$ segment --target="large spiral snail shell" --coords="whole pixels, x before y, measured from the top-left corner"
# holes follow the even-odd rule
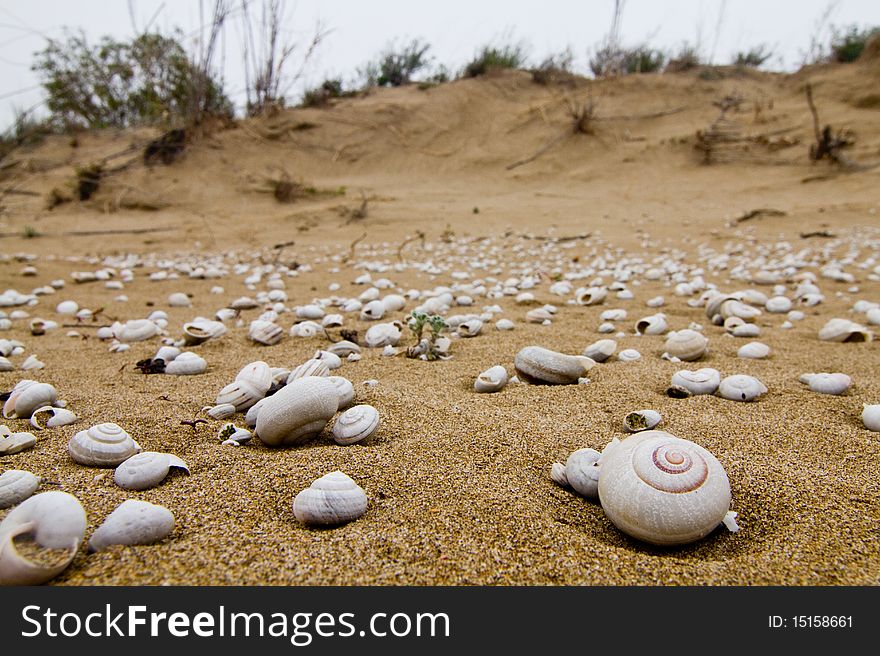
[[[723,521],[731,503],[730,483],[723,466],[709,451],[694,443],[661,431],[645,431],[625,439],[603,454],[599,476],[598,492],[601,504],[610,520],[622,531],[640,540],[659,545],[685,544],[703,538]]]
[[[272,446],[288,446],[298,444],[318,435],[337,411],[339,403],[339,394],[334,384],[325,377],[316,377],[312,376],[294,380],[273,395],[267,398],[261,406],[256,422],[255,432],[263,443]]]
[[[69,454],[74,461],[82,465],[111,468],[115,467],[142,450],[140,446],[125,430],[113,423],[108,422],[96,425],[78,433],[71,439],[68,445]]]
[[[57,391],[52,385],[31,380],[22,380],[13,388],[9,397],[3,405],[3,417],[10,419],[28,419],[35,410],[44,406],[54,404],[57,399]]]
[[[293,511],[297,520],[307,525],[330,526],[353,521],[366,513],[368,501],[365,491],[349,477],[340,471],[334,471],[314,481],[309,488],[303,490],[294,498]]]
[[[371,405],[363,404],[349,408],[338,417],[332,429],[333,440],[340,445],[350,445],[361,441],[371,436],[378,428],[380,421],[379,411]]]

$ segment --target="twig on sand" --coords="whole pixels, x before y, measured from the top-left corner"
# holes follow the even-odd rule
[[[741,223],[756,218],[764,216],[786,216],[787,212],[771,208],[758,208],[746,212],[735,219],[735,223]]]
[[[273,265],[277,264],[280,258],[283,251],[286,247],[292,246],[296,243],[293,241],[290,241],[282,243],[276,244],[273,247],[276,251],[275,257],[272,263]]]
[[[403,251],[406,247],[406,246],[415,241],[421,241],[422,247],[424,248],[425,233],[419,229],[415,234],[415,235],[407,237],[400,245],[397,250],[397,257],[398,261],[403,262]]]
[[[584,233],[586,234],[559,237],[551,236],[535,235],[521,234],[516,236],[522,239],[532,240],[549,241],[556,243],[583,240],[587,239],[591,237],[591,233]]]
[[[343,262],[346,263],[353,259],[355,252],[356,245],[362,241],[367,237],[367,233],[365,231],[361,236],[355,239],[351,242],[348,254],[343,258]]]
[[[836,238],[836,235],[832,233],[827,230],[818,230],[820,231],[801,232],[799,236],[803,239],[806,239],[814,237],[829,238]]]

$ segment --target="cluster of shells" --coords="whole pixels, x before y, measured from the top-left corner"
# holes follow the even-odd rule
[[[756,401],[773,390],[755,376],[703,366],[715,353],[732,350],[745,362],[776,357],[759,336],[794,330],[809,316],[819,315],[828,296],[853,300],[848,316],[824,316],[821,328],[810,337],[817,343],[871,343],[880,320],[880,302],[859,297],[861,281],[880,282],[880,267],[875,254],[861,255],[857,242],[828,241],[820,248],[796,248],[791,244],[701,247],[695,261],[685,251],[627,257],[598,240],[586,243],[587,255],[570,258],[574,242],[519,243],[505,251],[511,258],[503,264],[493,240],[427,247],[424,261],[404,261],[389,245],[369,247],[354,265],[359,272],[352,281],[331,283],[324,295],[291,303],[286,283],[319,267],[336,274],[346,262],[345,254],[327,249],[310,252],[311,263],[288,266],[271,258],[249,258],[236,251],[209,256],[122,255],[103,258],[68,258],[77,267],[70,276],[27,291],[8,289],[0,295],[0,331],[18,331],[28,342],[0,338],[0,373],[35,372],[46,366],[26,349],[61,332],[73,340],[93,336],[118,358],[147,342],[152,357],[137,363],[142,372],[194,377],[209,372],[224,340],[239,340],[258,350],[290,340],[327,339],[309,360],[271,365],[264,358],[246,363],[229,383],[205,398],[205,414],[217,423],[218,442],[227,446],[297,447],[322,436],[346,447],[369,439],[381,426],[377,407],[355,403],[357,384],[334,372],[371,355],[394,357],[411,336],[408,312],[442,316],[446,332],[434,344],[443,359],[498,331],[528,331],[536,343],[509,354],[507,362],[486,362],[471,374],[474,393],[500,393],[510,384],[584,385],[611,366],[636,368],[649,357],[684,364],[663,385],[675,399],[714,394],[729,401]],[[629,412],[622,425],[626,436],[612,440],[602,452],[584,447],[551,468],[551,479],[599,502],[611,522],[628,535],[656,544],[681,544],[703,538],[721,523],[735,529],[729,480],[721,462],[698,443],[655,429],[662,421],[656,410]],[[40,583],[52,579],[69,565],[86,535],[86,511],[73,495],[59,491],[39,492],[41,476],[11,468],[0,475],[0,507],[13,508],[0,523],[0,583]],[[164,483],[171,473],[190,473],[187,464],[175,454],[144,450],[132,434],[118,424],[104,421],[77,432],[69,441],[68,454],[77,465],[113,469],[113,482],[124,490],[141,491]],[[349,476],[334,470],[293,496],[292,515],[303,524],[327,526],[353,521],[368,511],[367,493]],[[130,498],[117,507],[91,535],[89,549],[157,542],[172,533],[175,519],[170,509]],[[193,308],[194,297],[177,290],[166,297],[167,310],[126,313],[126,286],[187,280],[241,281],[246,295],[230,295],[217,283],[210,293],[219,300],[208,313],[177,323],[170,318]],[[3,417],[12,421],[27,420],[38,433],[78,421],[51,384],[19,379],[4,400]],[[552,326],[562,313],[591,317],[595,334],[563,352],[550,347]],[[846,372],[805,372],[797,378],[810,392],[844,396],[857,384]],[[82,285],[101,285],[112,294],[114,321],[70,298],[55,302],[54,297]],[[25,533],[44,549],[65,550],[64,560],[47,567],[18,554],[13,541]],[[0,427],[0,455],[18,455],[39,445],[34,433]],[[401,288],[392,279],[407,272],[445,281],[427,289]],[[880,404],[864,404],[860,416],[866,430],[880,432]],[[39,275],[37,259],[18,254],[26,279]],[[666,307],[670,295],[694,311],[687,319]],[[643,297],[642,284],[664,285],[666,295]],[[638,340],[638,348],[619,348],[622,339]]]

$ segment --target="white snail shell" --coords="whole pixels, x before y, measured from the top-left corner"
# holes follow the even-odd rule
[[[9,512],[0,524],[0,585],[37,585],[47,582],[62,572],[73,560],[85,533],[87,522],[86,514],[80,502],[70,494],[59,491],[49,491],[30,497]],[[69,550],[68,554],[62,561],[47,565],[32,561],[22,556],[15,548],[14,537],[31,534],[36,544],[47,549]]]
[[[552,463],[550,476],[551,480],[560,486],[566,488],[570,487],[566,474],[566,469],[564,464],[559,462]]]
[[[738,357],[746,359],[763,359],[770,355],[770,347],[760,342],[751,342],[744,345],[738,349],[737,354]]]
[[[183,352],[177,356],[174,360],[168,363],[165,368],[165,374],[172,375],[198,375],[204,373],[207,369],[207,361],[196,353],[188,352]]]
[[[352,354],[360,354],[361,350],[357,344],[347,340],[342,340],[335,343],[328,347],[327,351],[336,355],[341,358],[346,357]]]
[[[603,453],[600,466],[598,492],[602,506],[610,520],[622,531],[640,540],[659,545],[678,545],[700,540],[720,524],[729,510],[731,495],[728,477],[723,467],[711,453],[697,444],[662,431],[646,431],[627,438]]]
[[[664,346],[665,351],[670,355],[678,358],[683,361],[692,361],[697,360],[704,356],[708,350],[708,338],[696,331],[689,329],[670,332]]]
[[[250,428],[254,428],[256,425],[258,416],[262,406],[269,397],[261,399],[247,410],[245,417],[245,424]]]
[[[765,309],[771,313],[785,313],[791,310],[792,304],[791,300],[784,296],[776,296],[767,300],[765,304]]]
[[[371,321],[380,320],[384,315],[386,311],[385,306],[381,300],[372,300],[364,305],[361,310],[360,319],[366,321]]]
[[[145,490],[156,486],[165,479],[171,468],[176,468],[189,473],[186,463],[179,458],[170,454],[148,451],[131,456],[119,465],[114,472],[114,482],[120,487],[131,490]]]
[[[89,551],[101,551],[113,545],[143,545],[155,543],[170,534],[174,527],[174,516],[167,508],[144,501],[130,499],[125,501],[112,511],[92,535],[88,543]]]
[[[368,504],[366,493],[349,477],[340,471],[335,471],[320,478],[313,482],[310,487],[302,490],[293,501],[293,513],[297,520],[307,525],[315,525],[332,526],[352,521],[360,517],[366,512]]]
[[[861,417],[865,428],[871,431],[880,432],[880,404],[872,404],[874,405],[865,404],[863,407],[863,411]]]
[[[234,380],[239,381],[245,381],[262,394],[269,390],[272,384],[273,377],[271,368],[266,362],[260,361],[255,361],[245,365],[238,373]]]
[[[509,319],[499,319],[495,324],[496,329],[504,331],[513,330],[516,325]]]
[[[110,327],[113,335],[119,342],[128,343],[142,341],[149,339],[157,335],[160,330],[159,326],[153,321],[146,319],[139,320],[131,320],[124,323],[116,322]]]
[[[483,322],[478,319],[472,319],[461,323],[457,326],[456,331],[461,337],[473,337],[479,335],[483,327]]]
[[[518,352],[514,361],[515,369],[526,382],[552,384],[576,384],[593,366],[596,362],[585,356],[575,356],[567,355],[537,346],[529,346]]]
[[[584,448],[573,452],[567,459],[564,470],[565,481],[576,492],[585,498],[598,499],[599,462],[601,455],[598,451],[590,448]]]
[[[800,376],[799,381],[804,384],[808,385],[810,390],[814,392],[833,395],[839,395],[843,394],[849,389],[852,384],[852,380],[850,376],[842,373],[808,373]]]
[[[322,331],[322,327],[318,324],[312,321],[307,320],[293,325],[289,331],[291,336],[296,337],[301,337],[306,338],[315,336]]]
[[[342,365],[342,360],[337,354],[324,350],[318,350],[312,357],[313,360],[320,360],[324,362],[331,371],[340,368]]]
[[[665,313],[658,313],[640,319],[635,325],[635,330],[638,335],[657,335],[662,334],[668,331],[668,324]]]
[[[575,300],[577,304],[587,306],[601,304],[607,296],[607,289],[604,287],[591,287],[587,288],[581,288],[575,291]]]
[[[361,441],[371,436],[377,430],[380,423],[380,416],[378,410],[372,406],[364,404],[351,407],[338,417],[332,429],[333,438],[336,443],[342,445],[350,445]]]
[[[604,362],[613,355],[617,348],[617,341],[610,339],[601,339],[586,347],[582,354],[587,357],[598,363]]]
[[[247,410],[264,397],[268,387],[264,390],[259,389],[250,382],[243,380],[235,380],[220,391],[215,400],[216,405],[230,404],[234,406],[235,410],[239,412]]]
[[[215,321],[203,319],[183,324],[184,343],[189,346],[193,346],[201,344],[210,339],[218,338],[227,332],[226,326],[220,321]]]
[[[501,365],[491,367],[479,375],[476,379],[474,385],[475,392],[488,393],[500,391],[507,385],[509,378],[506,369]]]
[[[115,467],[142,450],[137,443],[125,430],[113,423],[109,422],[96,425],[78,433],[71,439],[68,445],[68,451],[72,459],[76,462],[83,465],[109,468]]]
[[[734,326],[729,332],[735,337],[757,337],[761,332],[760,328],[757,324],[749,323],[745,323]]]
[[[289,375],[287,379],[287,385],[295,380],[309,376],[326,377],[330,375],[330,369],[324,359],[310,359],[295,368]]]
[[[355,390],[351,381],[344,377],[340,376],[329,376],[328,380],[333,383],[336,388],[339,400],[338,410],[346,410],[354,402],[355,394]]]
[[[14,386],[3,407],[3,416],[8,419],[28,419],[35,409],[54,404],[57,399],[57,391],[52,385],[29,380],[23,380]]]
[[[870,342],[873,338],[873,333],[863,326],[847,319],[833,318],[825,324],[818,334],[819,339],[823,341],[842,342]]]
[[[231,417],[236,413],[236,409],[234,405],[230,403],[224,403],[207,408],[207,414],[214,419],[222,420]]]
[[[726,377],[719,383],[718,392],[725,399],[737,401],[751,401],[766,393],[768,389],[761,381],[754,377],[746,375],[739,374]]]
[[[624,418],[623,423],[623,427],[626,432],[633,433],[652,429],[658,425],[662,420],[661,414],[654,410],[646,409],[648,410],[640,410],[628,413]]]
[[[401,332],[397,325],[393,323],[381,323],[370,327],[365,333],[364,340],[367,346],[371,348],[375,348],[387,346],[396,346],[401,337]],[[331,347],[331,351],[336,352]]]
[[[33,434],[26,432],[17,432],[6,435],[0,433],[0,455],[13,455],[31,448],[36,444],[36,438]]]
[[[64,408],[58,408],[51,406],[44,406],[33,411],[30,420],[30,424],[39,431],[45,428],[51,428],[68,425],[76,422],[78,418],[73,412]],[[51,417],[46,421],[45,426],[40,425],[38,419],[40,414],[51,413]]]
[[[618,354],[618,360],[625,362],[631,362],[639,360],[641,358],[641,354],[637,350],[633,349],[625,349]]]
[[[8,470],[0,474],[0,509],[8,508],[17,504],[23,501],[35,493],[41,481],[40,477],[26,471],[20,470]]]
[[[273,345],[279,343],[284,334],[284,330],[279,326],[273,322],[258,319],[251,322],[248,333],[249,338],[255,342],[264,345]]]
[[[339,395],[334,384],[325,377],[308,377],[295,380],[265,400],[257,416],[256,433],[261,441],[270,446],[288,446],[298,444],[318,435],[338,409]]]

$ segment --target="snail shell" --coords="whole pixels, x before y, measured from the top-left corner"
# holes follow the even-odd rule
[[[873,338],[873,333],[863,326],[847,319],[833,318],[827,322],[818,334],[819,339],[823,341],[842,342],[870,342]]]
[[[231,423],[226,423],[218,432],[218,438],[224,443],[233,442],[237,445],[245,444],[251,440],[253,436],[251,432],[243,428],[237,427]]]
[[[330,375],[330,370],[324,359],[310,359],[295,368],[289,375],[287,379],[287,385],[296,380],[302,378],[311,376],[320,377],[326,377]]]
[[[262,361],[256,361],[247,364],[239,371],[235,378],[236,381],[244,381],[248,383],[263,395],[268,391],[272,384],[273,378],[271,367],[266,363]]]
[[[0,509],[8,508],[17,504],[23,501],[35,493],[41,481],[40,477],[26,471],[20,470],[8,470],[0,475]]]
[[[45,428],[51,428],[68,425],[76,422],[78,418],[72,411],[62,408],[58,408],[51,406],[45,406],[31,412],[30,424],[39,431]],[[52,416],[46,421],[45,426],[40,425],[38,419],[39,415],[49,412]]]
[[[566,488],[570,487],[565,471],[565,464],[558,462],[552,463],[550,476],[551,480],[560,486]]]
[[[189,473],[186,463],[179,458],[170,454],[148,451],[131,456],[119,465],[114,472],[114,482],[120,487],[130,490],[145,490],[156,486],[164,480],[172,467]]]
[[[633,349],[625,349],[618,354],[618,360],[625,362],[631,362],[639,360],[641,358],[641,354],[637,350]]]
[[[353,354],[360,354],[361,350],[357,344],[347,340],[342,340],[331,345],[327,350],[329,352],[336,355],[341,358]]]
[[[314,320],[318,320],[324,318],[325,312],[323,308],[316,304],[307,304],[309,305],[300,306],[295,308],[295,314],[297,319]]]
[[[457,334],[463,337],[474,337],[480,334],[483,327],[483,322],[479,319],[472,319],[467,321],[466,321],[459,324],[456,329]]]
[[[717,389],[721,380],[720,374],[717,370],[710,368],[703,368],[695,371],[681,370],[674,374],[671,381],[672,385],[684,388],[694,395],[713,394]]]
[[[318,435],[338,409],[339,395],[334,384],[324,377],[305,377],[293,381],[265,400],[257,416],[256,433],[263,443],[272,446],[288,446],[298,444]]]
[[[577,304],[587,306],[601,304],[607,296],[607,289],[604,287],[593,287],[576,289],[575,300]]]
[[[622,531],[640,540],[659,545],[678,545],[700,540],[720,524],[729,510],[731,495],[729,480],[723,467],[711,453],[697,444],[662,431],[645,431],[626,439],[603,452],[599,474],[598,493],[602,506],[610,520]]]
[[[33,434],[26,432],[17,432],[6,435],[0,435],[0,455],[13,455],[31,448],[36,444],[36,438]]]
[[[792,301],[784,296],[776,296],[767,300],[765,304],[765,309],[770,313],[786,313],[792,309]]]
[[[499,319],[495,324],[497,330],[505,331],[514,329],[515,325],[510,319]]]
[[[44,406],[54,404],[57,399],[57,391],[52,385],[29,380],[21,380],[12,390],[3,407],[3,416],[8,419],[29,419],[33,411]]]
[[[719,383],[718,392],[725,399],[736,401],[752,401],[767,392],[767,388],[761,381],[754,377],[740,374],[726,377]]]
[[[354,387],[350,380],[341,376],[329,376],[328,380],[334,384],[339,398],[338,410],[343,410],[347,408],[353,403],[355,395]]]
[[[130,499],[121,503],[94,532],[89,540],[88,547],[91,552],[101,551],[113,545],[143,545],[155,543],[170,534],[174,527],[174,516],[167,508],[144,501]]]
[[[215,401],[216,405],[229,404],[233,405],[236,411],[241,412],[246,410],[251,407],[264,397],[267,390],[261,390],[248,381],[242,380],[235,380],[220,391],[217,396]]]
[[[623,426],[625,431],[631,433],[652,429],[658,425],[662,420],[660,413],[654,410],[641,410],[632,412],[626,415],[623,421]]]
[[[322,331],[322,327],[318,324],[312,321],[303,321],[293,325],[290,330],[290,335],[294,337],[302,337],[304,338],[313,337]]]
[[[160,359],[167,364],[174,360],[178,356],[181,354],[181,350],[177,347],[165,345],[159,348],[153,357],[154,361]]]
[[[284,334],[284,330],[279,326],[273,322],[258,319],[251,322],[248,333],[249,338],[255,342],[264,345],[273,345],[279,343]]]
[[[135,440],[123,429],[116,424],[108,422],[96,425],[78,433],[71,439],[68,445],[68,451],[72,459],[76,462],[83,465],[110,468],[115,467],[142,450]]]
[[[719,312],[723,319],[733,317],[737,317],[747,321],[753,320],[762,314],[761,310],[738,300],[727,300],[720,305]]]
[[[481,373],[476,379],[474,385],[475,392],[488,393],[499,391],[505,387],[509,380],[507,372],[504,366],[494,366]]]
[[[770,353],[770,347],[760,342],[751,342],[744,345],[737,352],[738,357],[748,359],[761,359],[766,358]]]
[[[312,357],[313,360],[320,360],[324,362],[331,371],[340,368],[342,365],[342,360],[337,354],[324,350],[318,350]]]
[[[729,332],[735,337],[757,337],[760,333],[760,328],[757,324],[745,323],[733,327]]]
[[[199,320],[183,324],[184,343],[189,346],[193,346],[201,344],[210,339],[217,338],[228,332],[226,327],[221,321]]]
[[[245,417],[245,424],[250,428],[254,428],[256,425],[259,413],[264,403],[269,397],[261,399],[247,410]]]
[[[396,312],[402,310],[406,304],[406,298],[398,294],[390,294],[383,297],[381,300],[385,308],[385,312]]]
[[[876,432],[880,432],[880,404],[864,404],[861,418],[866,429]]]
[[[585,448],[573,452],[566,461],[564,473],[565,479],[570,487],[581,496],[590,499],[598,499],[598,485],[600,468],[598,464],[601,456],[599,452],[590,448]]]
[[[401,337],[401,330],[393,323],[381,323],[370,327],[363,338],[368,347],[373,348],[388,346],[396,346]]]
[[[688,329],[670,332],[664,346],[666,352],[670,355],[678,358],[683,361],[692,361],[700,359],[707,353],[709,340],[702,334],[694,330]]]
[[[666,315],[662,313],[658,313],[643,318],[636,322],[635,327],[636,334],[643,335],[658,335],[667,332],[668,326]]]
[[[808,385],[810,390],[814,392],[833,395],[839,395],[843,394],[849,389],[852,384],[852,380],[850,376],[842,373],[808,373],[800,376],[799,381],[804,384]]]
[[[358,405],[352,407],[341,414],[337,419],[332,429],[333,440],[340,445],[350,445],[361,441],[371,436],[377,429],[380,423],[380,416],[378,410],[370,405]]]
[[[198,375],[204,373],[207,369],[207,361],[196,353],[188,352],[183,352],[165,366],[164,373],[170,375]]]
[[[617,341],[610,339],[601,339],[585,348],[582,354],[598,363],[604,362],[613,355],[617,348]]]
[[[236,413],[236,409],[234,405],[230,403],[224,403],[207,408],[207,414],[214,419],[222,420],[231,417]]]
[[[7,359],[6,357],[0,356],[0,372],[5,372],[14,371],[15,367],[12,362]]]
[[[85,533],[87,522],[86,514],[80,502],[70,494],[59,491],[49,491],[30,497],[9,512],[0,524],[0,585],[37,585],[47,582],[62,572],[73,560]],[[36,544],[47,549],[68,550],[69,554],[61,561],[50,565],[34,562],[24,557],[16,550],[14,538],[29,533]]]
[[[530,346],[519,351],[515,357],[514,364],[516,370],[521,377],[528,382],[539,384],[576,384],[596,362],[585,356],[570,356],[537,346]]]
[[[360,319],[366,321],[373,321],[380,320],[384,315],[386,311],[385,306],[381,300],[372,300],[364,305],[360,314]]]
[[[128,343],[142,341],[149,339],[157,335],[160,330],[159,326],[154,322],[148,319],[143,319],[139,320],[131,320],[124,323],[116,322],[110,327],[113,335],[119,342]]]
[[[293,513],[297,520],[307,525],[332,526],[352,521],[360,517],[366,512],[368,504],[366,493],[349,477],[340,471],[334,471],[314,481],[309,488],[302,490],[293,501]]]

